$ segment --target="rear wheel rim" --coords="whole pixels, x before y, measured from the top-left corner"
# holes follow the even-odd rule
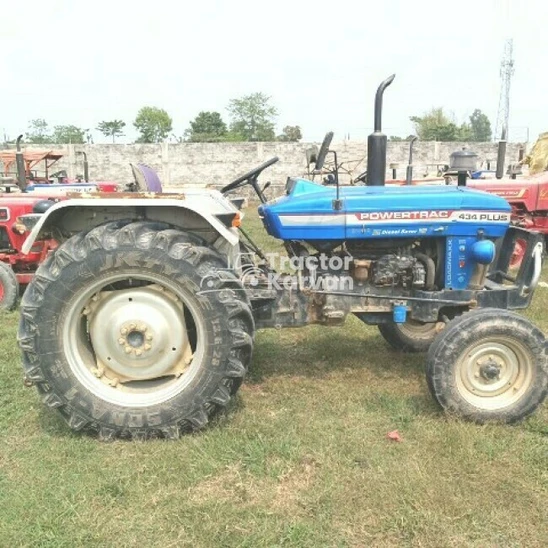
[[[491,411],[499,410],[514,405],[531,387],[534,377],[534,358],[524,345],[519,341],[507,336],[497,336],[484,339],[470,346],[459,358],[456,363],[455,377],[457,389],[462,397],[470,404],[481,409]]]
[[[191,295],[184,291],[170,280],[153,275],[118,272],[101,277],[70,301],[62,321],[62,338],[63,350],[71,370],[80,383],[97,397],[111,404],[127,407],[144,407],[160,404],[174,397],[182,391],[195,379],[202,364],[205,347],[206,328],[203,317]],[[191,327],[196,329],[196,340],[189,355],[187,343],[186,353],[182,352],[179,345],[189,342],[188,331],[179,322],[186,308],[192,319]],[[151,315],[154,298],[150,296],[150,292],[158,292],[156,314]],[[135,313],[135,300],[147,300],[140,313]],[[177,301],[183,312],[178,316],[169,300]],[[116,308],[120,309],[105,326],[103,319]],[[136,288],[124,287],[129,277]],[[97,302],[104,306],[104,310],[97,312]],[[123,286],[119,289],[112,291],[112,284]],[[110,294],[105,298],[105,291]]]

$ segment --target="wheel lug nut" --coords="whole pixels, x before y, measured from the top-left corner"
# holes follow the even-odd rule
[[[152,334],[148,333],[150,334],[147,334],[145,338],[146,338],[147,341],[151,341],[153,338]]]
[[[131,330],[135,330],[136,329],[136,325],[135,323],[131,323],[129,326],[129,327]]]
[[[125,338],[122,337],[118,339],[118,341],[120,345],[124,345],[125,343]]]
[[[143,323],[140,327],[140,331],[144,333],[145,332],[147,331],[147,326],[144,324]]]
[[[138,357],[139,356],[142,354],[142,350],[141,349],[137,349],[136,351],[135,349],[135,353]]]
[[[124,328],[121,329],[120,332],[122,335],[126,335],[128,333],[128,329],[124,327]]]
[[[149,344],[145,344],[144,346],[144,350],[147,351],[151,349],[151,345]]]
[[[129,354],[130,352],[131,354],[132,349],[129,345],[125,347],[125,353]]]

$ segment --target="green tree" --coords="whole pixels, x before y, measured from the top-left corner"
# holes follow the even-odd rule
[[[33,144],[40,144],[51,143],[53,140],[52,136],[49,133],[48,123],[43,119],[34,119],[29,122],[28,129],[26,135],[26,141]]]
[[[230,101],[228,108],[231,118],[230,130],[233,134],[241,136],[242,140],[249,141],[275,141],[275,136],[274,127],[278,112],[276,108],[270,104],[270,97],[260,92],[244,96],[238,99],[234,99]]]
[[[404,138],[400,136],[391,136],[387,139],[390,141],[399,142],[406,141],[410,141],[414,139],[415,137],[415,135],[408,135],[408,136]]]
[[[115,138],[119,137],[124,135],[123,129],[127,124],[121,120],[113,120],[111,121],[103,121],[98,124],[97,129],[106,137],[112,137],[112,142],[115,143]]]
[[[226,140],[227,134],[227,126],[223,120],[219,112],[201,111],[194,120],[190,122],[190,127],[185,132],[185,137],[192,142],[217,142]]]
[[[475,109],[470,117],[471,139],[472,141],[481,142],[488,142],[491,140],[492,132],[491,124],[489,119],[480,109]]]
[[[87,131],[78,127],[74,125],[59,125],[54,127],[54,130],[52,138],[52,142],[58,144],[81,144],[85,143],[85,139]]]
[[[452,141],[459,140],[461,129],[444,113],[442,108],[433,108],[422,116],[413,116],[409,118],[414,124],[416,133],[420,140],[425,141]]]
[[[470,125],[466,123],[463,123],[458,129],[457,140],[467,142],[474,140],[473,137],[472,129]]]
[[[145,106],[140,109],[133,124],[141,134],[136,142],[141,143],[159,143],[166,139],[169,134],[172,130],[172,119],[165,110],[154,107]]]
[[[302,138],[302,134],[300,126],[288,126],[283,127],[283,133],[277,137],[277,141],[292,142],[299,142]]]

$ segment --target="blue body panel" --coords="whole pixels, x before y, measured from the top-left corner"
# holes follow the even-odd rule
[[[260,206],[259,213],[269,234],[283,240],[325,241],[330,240],[341,241],[353,239],[408,238],[442,237],[446,239],[446,286],[458,289],[466,287],[476,263],[472,258],[472,247],[478,240],[478,235],[493,240],[503,236],[510,223],[510,205],[501,197],[464,187],[446,186],[415,186],[341,187],[339,196],[343,207],[337,212],[333,206],[337,188],[325,186],[302,179],[296,179],[291,182],[289,194]]]
[[[82,192],[86,192],[93,191],[97,190],[97,184],[92,182],[85,183],[72,183],[68,184],[58,183],[41,183],[31,184],[27,185],[25,192],[59,191]]]

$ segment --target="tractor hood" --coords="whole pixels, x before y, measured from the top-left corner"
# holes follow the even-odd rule
[[[286,195],[260,206],[259,213],[269,234],[284,240],[343,240],[350,239],[427,236],[472,236],[482,229],[486,237],[500,237],[504,234],[510,222],[510,206],[503,198],[464,187],[447,186],[443,187],[420,187],[358,186],[340,187],[339,193],[342,209],[336,210],[333,205],[337,195],[336,187],[326,186],[303,179],[289,179],[286,188]]]

